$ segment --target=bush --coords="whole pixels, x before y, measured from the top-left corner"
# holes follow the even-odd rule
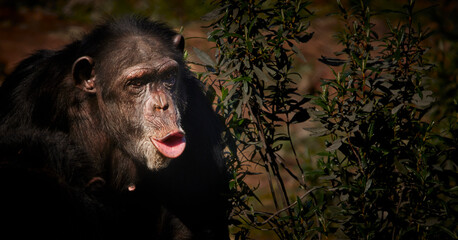
[[[197,49],[196,53],[210,72],[200,76],[210,81],[209,90],[211,95],[216,96],[217,110],[228,127],[225,137],[230,151],[228,155],[230,172],[233,177],[231,182],[234,225],[239,226],[239,231],[235,233],[236,239],[244,237],[250,227],[272,229],[281,239],[297,239],[308,230],[303,222],[303,217],[294,211],[301,211],[300,202],[291,202],[291,193],[285,186],[284,175],[297,181],[302,188],[306,188],[302,169],[292,144],[291,133],[291,125],[309,119],[304,105],[309,99],[301,97],[297,92],[295,79],[301,79],[292,69],[293,55],[300,53],[295,44],[307,42],[314,34],[306,32],[309,25],[308,20],[311,13],[307,8],[308,2],[284,1],[275,2],[269,1],[247,1],[237,0],[219,2],[220,8],[207,16],[216,17],[216,21],[212,24],[208,39],[216,44],[216,61]],[[275,214],[253,210],[248,196],[256,198],[252,191],[243,181],[245,176],[252,173],[246,170],[244,166],[251,163],[260,165],[268,176],[270,192],[275,208]],[[290,144],[299,172],[294,172],[287,167],[280,153],[284,143]]]
[[[226,156],[231,177],[232,231],[235,239],[248,239],[252,230],[259,229],[274,232],[279,239],[313,239],[325,236],[355,239],[407,239],[456,238],[457,192],[457,167],[453,157],[458,155],[456,151],[457,141],[456,112],[449,109],[443,123],[438,124],[431,120],[428,112],[434,104],[433,92],[425,85],[428,75],[433,67],[425,58],[424,42],[431,34],[415,24],[414,1],[410,1],[400,10],[373,12],[368,1],[361,1],[348,8],[338,1],[339,15],[345,24],[344,31],[337,36],[345,49],[334,57],[321,57],[321,61],[329,66],[334,75],[333,79],[323,79],[321,94],[314,96],[301,96],[297,91],[296,81],[301,78],[292,68],[296,56],[302,57],[296,45],[306,43],[314,34],[307,31],[312,13],[308,9],[309,1],[250,1],[232,0],[218,2],[219,8],[205,17],[213,19],[207,39],[215,44],[215,59],[198,49],[194,51],[208,71],[198,76],[208,84],[208,94],[213,98],[217,110],[227,127],[224,138],[228,146]],[[306,171],[308,162],[296,152],[297,147],[292,138],[292,127],[309,119],[309,113],[320,127],[306,129],[326,140],[326,147],[313,171]],[[260,165],[267,176],[273,208],[269,211],[258,208],[256,190],[245,183],[245,177],[252,174],[247,165]],[[400,21],[395,24],[387,23],[389,32],[380,37],[374,30],[373,16],[387,14],[398,14]],[[306,176],[319,175],[313,186]],[[305,104],[311,99],[315,106],[307,111]],[[285,182],[292,182],[301,190],[287,187]]]
[[[320,164],[324,174],[330,178],[331,198],[337,199],[333,210],[342,220],[338,222],[342,231],[352,239],[366,238],[397,239],[423,239],[456,237],[456,192],[453,188],[456,183],[456,167],[453,156],[456,155],[456,118],[447,134],[438,135],[433,132],[434,122],[429,122],[426,116],[434,100],[432,93],[424,84],[431,66],[423,57],[426,50],[421,43],[431,34],[422,31],[421,26],[414,27],[414,0],[403,6],[403,11],[392,11],[402,15],[404,21],[394,26],[388,22],[389,32],[380,38],[373,30],[371,19],[374,14],[366,2],[362,1],[360,5],[356,6],[348,11],[340,4],[341,14],[347,24],[344,32],[339,35],[340,42],[346,47],[337,55],[346,57],[341,60],[322,58],[323,62],[332,66],[343,65],[342,70],[334,73],[335,79],[323,80],[323,94],[314,101],[321,109],[314,113],[331,138],[327,148],[327,156],[321,159]]]

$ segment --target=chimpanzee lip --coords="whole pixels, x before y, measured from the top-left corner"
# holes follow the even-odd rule
[[[176,158],[182,154],[185,148],[186,144],[185,135],[183,131],[173,131],[169,133],[163,137],[159,138],[153,138],[155,137],[149,138],[152,140],[151,141],[161,154],[169,158]]]
[[[155,138],[153,137],[154,140],[161,142],[166,142],[172,140],[176,138],[180,138],[180,139],[184,137],[186,135],[181,131],[175,131],[168,133],[168,134],[161,138]]]

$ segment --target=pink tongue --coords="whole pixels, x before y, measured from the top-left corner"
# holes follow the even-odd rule
[[[151,138],[152,143],[156,146],[155,147],[166,157],[171,158],[176,158],[182,154],[185,148],[186,143],[184,135],[182,132],[175,132],[170,134],[169,133],[166,137],[159,139],[157,139]]]

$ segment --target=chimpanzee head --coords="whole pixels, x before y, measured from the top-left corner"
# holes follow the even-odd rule
[[[184,38],[161,24],[143,19],[123,18],[97,28],[81,41],[78,57],[73,64],[71,77],[81,92],[82,99],[87,102],[88,114],[99,127],[114,144],[128,155],[143,162],[151,169],[157,169],[166,166],[170,159],[176,158],[182,154],[186,145],[185,134],[181,126],[181,115],[184,109],[186,94],[184,81],[187,70],[183,61]]]

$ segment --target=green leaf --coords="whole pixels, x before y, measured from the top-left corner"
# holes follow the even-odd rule
[[[221,99],[224,100],[225,100],[228,95],[228,89],[226,88],[222,88],[221,91]]]
[[[368,112],[368,113],[373,111],[374,107],[374,103],[375,102],[371,101],[370,102],[364,105],[361,109],[362,111],[367,112]]]
[[[312,137],[316,137],[323,136],[328,134],[328,129],[321,127],[317,127],[315,128],[304,128],[304,130],[311,132],[310,136]]]
[[[296,37],[297,41],[301,43],[303,43],[307,42],[313,37],[314,33],[315,32],[308,33],[306,32]]]
[[[395,159],[394,162],[394,163],[396,170],[397,170],[401,173],[405,175],[409,174],[408,173],[408,171],[406,167],[404,167],[404,165],[399,160]]]
[[[336,58],[332,58],[321,56],[320,60],[319,58],[318,60],[323,63],[330,66],[340,66],[348,62],[346,61],[348,60],[344,60]]]
[[[335,140],[330,146],[326,148],[326,151],[330,151],[329,152],[337,150],[342,146],[342,139],[338,138],[340,139]]]
[[[307,121],[310,117],[306,109],[302,109],[302,110],[296,113],[290,121],[292,123],[299,123]]]
[[[292,48],[293,52],[305,63],[307,63],[307,61],[305,57],[302,53],[300,49],[295,45],[293,45]]]
[[[194,52],[201,61],[205,64],[212,67],[216,65],[209,55],[199,49],[195,47],[193,47],[193,50]]]
[[[391,114],[393,114],[393,115],[397,113],[404,105],[402,102],[401,104],[400,104],[392,109]]]
[[[258,67],[254,66],[253,68],[255,73],[258,78],[258,79],[271,82],[272,81],[271,78],[260,69]]]
[[[374,179],[368,179],[368,181],[366,183],[364,192],[366,193],[370,188],[372,184],[373,180]]]
[[[224,14],[224,10],[231,5],[228,4],[221,7],[217,8],[201,17],[201,20],[204,21],[208,22],[209,21],[214,21],[219,18]]]
[[[423,109],[424,109],[430,106],[435,100],[436,99],[431,96],[429,96],[433,93],[430,91],[423,91],[423,92],[415,94],[412,99],[412,103],[416,105],[418,108]]]

